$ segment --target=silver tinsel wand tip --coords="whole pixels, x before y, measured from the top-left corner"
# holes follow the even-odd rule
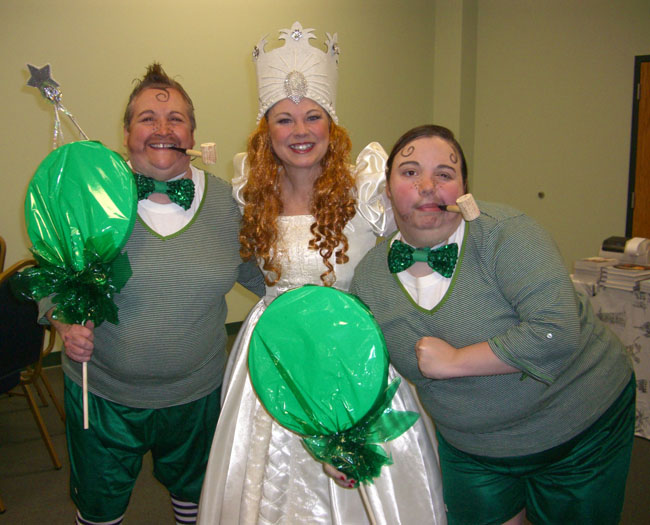
[[[30,77],[26,86],[35,87],[39,90],[43,97],[52,103],[54,107],[54,114],[55,118],[53,144],[54,149],[64,142],[58,111],[61,111],[68,116],[84,140],[88,140],[88,137],[77,123],[74,117],[61,103],[62,95],[58,84],[51,76],[50,63],[40,68],[27,63],[30,74]]]

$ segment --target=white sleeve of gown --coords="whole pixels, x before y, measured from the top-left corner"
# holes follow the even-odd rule
[[[386,178],[385,173],[387,155],[382,146],[376,142],[371,142],[357,156],[354,172],[357,192],[357,211],[371,226],[376,235],[381,236],[390,233],[396,229],[391,205],[385,193]]]
[[[247,159],[247,153],[237,153],[233,159],[235,175],[232,180],[232,193],[233,197],[239,206],[242,213],[243,213],[243,208],[245,203],[243,197],[243,189],[247,182],[248,178],[248,167],[246,163]]]

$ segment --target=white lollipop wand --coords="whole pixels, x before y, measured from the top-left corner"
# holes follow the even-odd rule
[[[87,366],[87,362],[82,362],[82,388],[83,410],[83,429],[89,429],[88,404],[88,385]]]
[[[370,523],[370,525],[376,525],[377,523],[376,518],[372,509],[365,487],[362,483],[359,483],[358,489],[366,512]]]

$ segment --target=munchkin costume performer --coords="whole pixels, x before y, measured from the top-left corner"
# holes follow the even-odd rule
[[[455,524],[522,523],[524,512],[531,523],[617,523],[621,512],[634,430],[634,383],[631,367],[621,343],[595,316],[586,297],[576,293],[557,248],[547,233],[528,216],[505,206],[479,202],[480,216],[468,223],[460,215],[442,210],[467,192],[467,169],[463,152],[450,131],[437,125],[414,128],[399,139],[387,161],[387,190],[400,231],[368,253],[356,269],[351,289],[373,312],[384,333],[391,360],[398,371],[415,384],[421,401],[436,425],[448,521]]]
[[[189,157],[171,147],[191,148],[194,144],[194,108],[183,88],[165,74],[159,64],[153,64],[133,91],[124,118],[124,136],[132,170],[142,176],[137,221],[126,246],[133,274],[114,301],[119,309],[119,325],[105,323],[100,326],[67,324],[51,319],[64,343],[66,427],[71,465],[71,496],[77,507],[77,524],[121,523],[145,454],[151,450],[155,476],[170,491],[177,522],[194,523],[212,435],[219,415],[220,388],[226,360],[226,293],[238,282],[261,295],[264,278],[254,265],[242,262],[239,252],[238,234],[240,215],[228,184],[191,166]],[[87,430],[81,428],[81,363],[88,362],[90,424]],[[182,184],[171,184],[167,194],[158,191],[172,179]]]

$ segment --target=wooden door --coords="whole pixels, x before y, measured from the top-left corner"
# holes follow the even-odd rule
[[[628,206],[626,230],[626,237],[641,237],[650,238],[650,56],[635,57],[635,93],[630,170],[630,176],[628,194]]]

